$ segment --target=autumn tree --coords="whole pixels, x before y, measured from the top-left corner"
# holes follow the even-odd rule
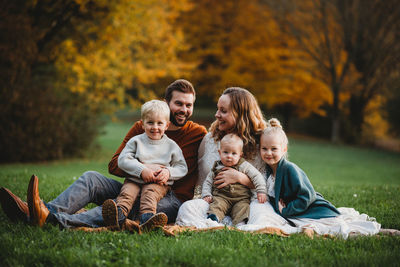
[[[302,62],[299,67],[307,71],[313,76],[328,86],[332,94],[331,111],[330,111],[332,123],[331,140],[336,143],[339,139],[340,131],[340,121],[341,111],[347,91],[354,83],[352,76],[354,72],[351,61],[346,52],[344,44],[341,26],[338,22],[339,15],[333,1],[325,0],[294,1],[289,0],[284,1],[267,1],[267,3],[274,13],[276,21],[281,25],[282,31],[295,38],[296,42],[292,49],[297,50],[304,55]]]
[[[297,42],[293,49],[301,51],[308,56],[308,61],[314,70],[311,74],[327,85],[331,89],[333,96],[331,115],[332,121],[331,141],[338,141],[340,132],[344,133],[347,140],[352,142],[360,140],[363,125],[367,109],[372,100],[378,101],[378,97],[387,90],[393,79],[397,79],[399,66],[398,56],[400,48],[398,38],[400,13],[398,5],[393,1],[385,1],[371,0],[365,1],[321,0],[297,1],[287,0],[285,1],[266,1],[274,12],[276,20],[282,25],[282,30],[291,36],[295,37]],[[340,131],[340,121],[345,127]]]
[[[282,106],[287,119],[294,116],[306,116],[313,112],[320,113],[324,111],[320,107],[329,100],[329,92],[326,86],[307,72],[295,68],[297,59],[291,55],[297,51],[292,51],[289,47],[294,40],[282,34],[280,29],[273,18],[267,6],[257,0],[224,1],[199,0],[201,1],[192,1],[192,8],[185,12],[180,21],[183,25],[186,39],[191,48],[184,55],[185,60],[195,62],[197,66],[191,77],[200,93],[206,94],[212,97],[217,97],[223,89],[229,86],[241,86],[247,88],[254,93],[261,104],[270,108]]]
[[[21,161],[50,159],[78,153],[89,146],[97,131],[97,122],[94,112],[88,111],[86,107],[89,103],[83,97],[53,86],[57,76],[53,63],[56,58],[55,51],[61,42],[69,36],[79,37],[79,32],[76,28],[77,24],[92,20],[98,16],[102,16],[109,11],[110,6],[106,7],[103,2],[81,1],[64,1],[60,2],[46,1],[17,1],[0,1],[1,18],[0,25],[2,34],[0,55],[1,61],[1,88],[0,121],[2,125],[0,132],[0,139],[2,150],[1,161]],[[80,134],[77,127],[84,127],[86,134]]]
[[[185,48],[181,45],[182,35],[179,29],[175,30],[171,26],[182,8],[186,8],[184,0],[168,1],[129,1],[125,0],[111,1],[96,0],[34,1],[11,1],[1,0],[0,5],[1,20],[0,25],[1,32],[0,47],[1,88],[0,119],[2,126],[0,133],[2,153],[0,161],[24,161],[53,159],[76,154],[88,148],[93,142],[98,130],[98,115],[113,106],[127,101],[127,91],[131,92],[131,104],[159,95],[165,86],[159,87],[157,81],[177,76],[184,67],[176,57],[177,50]]]
[[[166,1],[162,0],[143,1],[137,0],[121,0],[109,14],[107,19],[102,19],[95,28],[90,24],[83,24],[79,26],[81,31],[85,33],[85,41],[78,39],[68,38],[61,44],[56,64],[62,78],[60,82],[74,92],[87,95],[91,101],[107,107],[109,109],[116,105],[120,106],[127,103],[136,107],[146,100],[162,96],[166,83],[188,71],[191,65],[183,63],[176,55],[187,48],[183,42],[183,36],[179,27],[172,27],[180,12],[188,8],[185,0]],[[92,34],[96,34],[96,38],[91,38]]]
[[[378,95],[390,95],[389,91],[397,89],[394,82],[399,80],[400,60],[400,7],[397,1],[389,0],[385,1],[373,0],[338,0],[334,2],[339,15],[338,23],[340,23],[343,43],[349,59],[354,66],[358,73],[356,86],[353,87],[350,93],[349,108],[350,131],[349,138],[353,141],[359,140],[367,110],[366,109],[369,103],[376,100]]]

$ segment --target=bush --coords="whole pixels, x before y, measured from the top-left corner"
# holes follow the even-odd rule
[[[26,88],[22,90],[14,89],[13,93],[5,94],[7,96],[1,98],[0,103],[2,111],[0,115],[1,128],[0,129],[0,146],[2,149],[0,157],[0,162],[31,161],[37,161],[57,159],[74,155],[80,155],[91,145],[98,132],[99,122],[95,111],[91,109],[85,96],[72,93],[68,90],[64,90],[56,88],[47,87],[43,88]]]
[[[97,134],[99,125],[95,109],[88,100],[87,96],[72,93],[60,79],[54,66],[55,46],[65,38],[65,32],[60,30],[57,37],[51,34],[45,38],[43,33],[49,33],[50,29],[54,30],[58,27],[48,29],[46,23],[35,23],[38,18],[43,19],[42,15],[34,18],[35,12],[30,12],[31,5],[21,1],[10,1],[4,7],[0,24],[0,32],[5,33],[0,36],[0,143],[1,152],[0,162],[31,161],[51,160],[74,155],[78,155],[89,147]]]

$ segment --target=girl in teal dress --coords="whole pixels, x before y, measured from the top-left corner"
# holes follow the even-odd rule
[[[331,203],[323,198],[322,195],[315,191],[306,174],[295,164],[286,160],[288,140],[286,135],[277,119],[272,119],[268,121],[269,126],[264,130],[260,140],[260,153],[263,160],[267,165],[267,183],[269,200],[276,212],[291,222],[290,218],[307,218],[316,219],[334,217],[338,216],[340,213]]]

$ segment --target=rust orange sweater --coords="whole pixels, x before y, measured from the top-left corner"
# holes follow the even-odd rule
[[[182,202],[193,198],[194,188],[197,181],[198,175],[197,160],[198,162],[198,148],[203,138],[207,132],[205,127],[191,121],[188,121],[184,126],[177,130],[173,131],[166,131],[165,134],[171,139],[175,141],[182,150],[188,169],[188,174],[184,177],[173,184],[172,189],[176,195]],[[121,177],[130,176],[122,170],[118,168],[118,157],[128,141],[134,136],[143,133],[142,122],[139,121],[134,124],[125,137],[123,141],[113,156],[108,166],[109,168],[109,173]]]

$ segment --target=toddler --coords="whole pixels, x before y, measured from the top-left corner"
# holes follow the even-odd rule
[[[223,168],[228,167],[233,168],[247,175],[251,180],[255,187],[257,194],[257,198],[260,203],[264,203],[266,200],[266,186],[265,179],[261,173],[248,162],[242,158],[243,140],[234,134],[226,134],[221,140],[218,152],[220,156],[220,160],[215,162],[211,170],[205,180],[202,187],[202,198],[210,204],[207,217],[215,221],[221,221],[229,211],[234,225],[245,223],[247,221],[249,214],[249,207],[252,191],[247,187],[238,183],[226,186],[222,188],[216,188],[213,183],[214,178]]]
[[[140,229],[144,231],[148,231],[156,227],[161,227],[167,223],[167,216],[163,213],[156,213],[157,204],[166,194],[175,180],[177,180],[185,176],[188,170],[182,151],[178,145],[164,134],[169,125],[170,110],[166,102],[157,100],[151,100],[142,105],[141,112],[141,118],[145,133],[132,137],[127,143],[118,158],[118,167],[127,173],[132,176],[126,178],[122,187],[120,193],[115,202],[111,199],[107,200],[103,203],[102,214],[106,226],[110,226],[115,225],[120,226],[126,219],[136,199],[140,193],[140,206],[139,210],[140,220]]]

